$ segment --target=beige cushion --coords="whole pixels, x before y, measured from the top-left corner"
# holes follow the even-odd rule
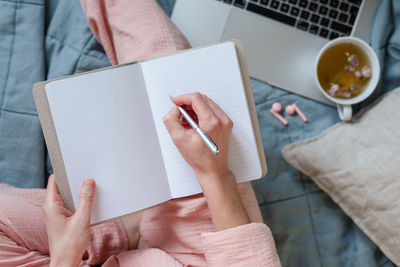
[[[296,168],[312,178],[315,183],[330,196],[379,247],[391,261],[400,266],[400,87],[381,98],[354,117],[351,123],[339,123],[328,129],[319,136],[286,146],[282,151],[284,158]]]

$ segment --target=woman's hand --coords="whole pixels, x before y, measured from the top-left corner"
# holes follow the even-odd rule
[[[173,141],[186,161],[194,170],[197,176],[202,178],[211,175],[218,177],[226,175],[230,172],[228,166],[227,158],[228,154],[229,140],[233,125],[232,121],[220,108],[216,103],[206,96],[199,93],[195,93],[178,96],[172,99],[177,106],[190,106],[197,115],[199,127],[204,130],[219,148],[219,155],[213,154],[196,132],[191,128],[182,126],[180,119],[180,113],[177,107],[173,106],[168,114],[164,118],[164,122],[170,134]],[[204,183],[201,179],[199,182]]]
[[[90,220],[91,208],[95,192],[95,182],[91,179],[86,179],[83,181],[80,193],[78,207],[74,215],[65,208],[58,191],[54,175],[50,175],[48,183],[45,201],[43,205],[43,209],[45,217],[45,222],[48,235],[51,260],[50,266],[78,266],[89,244],[90,238]]]
[[[213,154],[194,130],[190,128],[184,127],[180,121],[180,112],[175,105],[164,118],[164,122],[170,134],[173,141],[184,158],[195,172],[205,195],[216,230],[221,230],[245,224],[250,223],[249,218],[243,206],[237,187],[235,178],[228,166],[228,156],[229,140],[233,125],[232,121],[229,118],[221,109],[218,105],[206,96],[198,93],[193,93],[179,96],[172,99],[176,105],[183,106],[190,106],[196,114],[199,122],[199,126],[206,132],[218,147],[220,152],[218,155]]]

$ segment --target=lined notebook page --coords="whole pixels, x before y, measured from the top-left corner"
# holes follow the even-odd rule
[[[95,198],[92,211],[92,223],[98,222],[158,204],[171,198],[170,192],[163,161],[161,154],[140,66],[136,64],[55,81],[47,84],[46,91],[74,203],[77,208],[80,185],[85,177],[91,177],[95,179],[97,185]]]
[[[197,91],[205,94],[215,101],[233,121],[234,125],[230,142],[229,165],[236,177],[238,182],[242,182],[260,178],[262,174],[262,170],[247,103],[234,43],[230,42],[204,48],[185,52],[175,55],[152,60],[142,63],[142,69],[146,85],[163,156],[173,198],[191,195],[202,191],[190,166],[186,163],[173,143],[163,123],[163,117],[170,110],[172,103],[168,96],[169,94],[173,96]]]

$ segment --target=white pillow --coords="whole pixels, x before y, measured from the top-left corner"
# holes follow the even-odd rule
[[[339,123],[328,129],[319,136],[288,145],[282,149],[282,153],[285,159],[296,168],[307,175],[339,205],[350,218],[373,240],[386,256],[396,264],[400,266],[400,88],[388,93],[356,115],[350,123]]]

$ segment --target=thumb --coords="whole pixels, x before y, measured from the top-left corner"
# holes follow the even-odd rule
[[[75,214],[80,218],[85,220],[85,222],[90,222],[90,219],[91,209],[94,197],[95,191],[95,183],[93,179],[88,178],[83,181],[80,191],[78,207]]]
[[[48,180],[48,183],[46,191],[46,202],[52,202],[57,199],[59,199],[56,197],[59,197],[59,194],[54,174],[50,175],[50,176]]]

